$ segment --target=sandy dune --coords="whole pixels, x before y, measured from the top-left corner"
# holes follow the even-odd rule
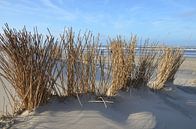
[[[116,129],[154,129],[152,128],[161,129],[183,129],[187,128],[192,129],[196,128],[196,94],[192,94],[187,91],[177,88],[173,87],[173,90],[160,93],[154,93],[150,91],[148,93],[133,91],[132,90],[131,97],[129,93],[120,93],[115,99],[111,99],[116,103],[109,104],[107,109],[105,108],[103,103],[89,103],[88,100],[94,99],[89,97],[82,97],[83,107],[81,107],[76,99],[72,98],[67,99],[63,102],[58,102],[54,101],[46,105],[41,107],[34,112],[34,114],[27,117],[18,118],[17,124],[13,128],[23,129],[30,128],[34,128],[39,129],[48,128],[52,129],[56,128],[79,129],[93,129],[91,128],[100,129],[107,129],[111,128]],[[194,90],[196,93],[196,89],[191,89]]]

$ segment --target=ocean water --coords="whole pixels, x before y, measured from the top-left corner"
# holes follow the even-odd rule
[[[181,48],[184,49],[184,57],[196,58],[196,48]],[[101,48],[101,52],[100,50],[101,55],[104,55],[110,53],[112,52],[110,51],[106,48]],[[140,54],[139,49],[140,48],[136,48],[136,54],[139,55]]]
[[[196,58],[196,49],[184,49],[184,56],[187,57],[191,57]]]

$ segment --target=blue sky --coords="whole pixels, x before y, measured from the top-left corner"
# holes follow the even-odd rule
[[[107,37],[109,35],[113,37],[119,34],[123,35],[126,38],[130,37],[131,34],[136,34],[142,39],[149,38],[153,41],[157,41],[168,44],[173,45],[192,46],[196,46],[196,0],[119,0],[121,1],[115,0],[0,0],[0,26],[3,27],[4,23],[8,23],[12,27],[19,29],[25,25],[29,30],[33,30],[33,27],[37,26],[40,32],[47,33],[47,27],[51,29],[52,33],[56,35],[63,32],[64,27],[73,27],[73,29],[77,31],[81,29],[81,30],[85,31],[86,29],[90,30],[95,33],[95,34],[99,32],[103,37]],[[1,28],[0,32],[2,32]]]

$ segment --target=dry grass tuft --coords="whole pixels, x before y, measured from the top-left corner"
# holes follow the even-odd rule
[[[98,63],[99,51],[99,46],[100,48],[99,41],[99,36],[95,37],[91,32],[87,32],[82,35],[80,32],[77,36],[72,30],[73,29],[67,29],[61,38],[62,42],[63,42],[64,50],[63,55],[65,55],[65,59],[66,69],[61,75],[61,79],[63,86],[64,91],[64,95],[73,96],[84,93],[95,93],[96,91],[96,75],[97,71],[96,67]]]
[[[111,54],[112,72],[112,83],[108,90],[107,91],[106,95],[108,96],[112,96],[116,94],[118,90],[122,89],[123,88],[127,88],[128,84],[132,77],[132,71],[134,71],[134,62],[135,52],[136,40],[136,36],[132,36],[130,44],[126,43],[126,41],[121,39],[121,37],[118,37],[112,41],[111,42]]]
[[[155,90],[159,90],[163,88],[167,82],[171,81],[172,80],[173,82],[174,76],[180,66],[183,62],[184,60],[183,55],[183,51],[180,49],[168,48],[164,48],[163,51],[163,55],[159,58],[159,62],[158,64],[156,78],[151,82],[151,86],[150,87]]]
[[[136,36],[132,36],[130,41],[128,45],[127,43],[125,48],[128,48],[125,54],[126,56],[126,63],[125,67],[126,77],[125,76],[126,80],[124,88],[127,89],[125,88],[130,87],[132,86],[132,82],[134,77],[134,72],[136,67],[135,66],[135,60],[136,52],[137,38]]]
[[[105,49],[109,52],[106,54],[104,54],[104,51],[101,51],[101,54],[99,56],[99,65],[98,63],[99,69],[97,70],[101,73],[97,73],[100,74],[99,83],[97,89],[97,95],[102,96],[106,96],[108,89],[111,86],[112,80],[111,76],[112,72],[112,68],[111,55],[110,46],[108,45],[105,47],[108,49]]]
[[[3,76],[13,86],[21,101],[21,108],[31,110],[41,104],[46,103],[51,96],[51,91],[54,91],[55,82],[57,77],[55,68],[56,66],[57,58],[60,58],[61,54],[61,49],[55,49],[57,48],[61,48],[57,43],[52,35],[48,35],[45,40],[42,35],[35,30],[34,34],[27,32],[25,28],[21,31],[17,31],[14,29],[10,29],[7,24],[5,29],[4,27],[4,34],[0,35],[1,50],[0,57],[0,68],[3,72],[0,73],[2,78]]]
[[[158,51],[156,49],[157,45],[155,44],[150,44],[149,46],[148,40],[147,40],[144,45],[139,50],[138,61],[134,70],[134,76],[132,82],[132,87],[135,88],[140,88],[148,85],[146,84],[149,82],[153,75],[157,66],[157,57]]]
[[[132,36],[130,42],[123,40],[120,36],[115,39],[111,40],[107,47],[108,53],[102,53],[101,46],[99,42],[99,35],[95,36],[90,32],[75,34],[72,29],[68,29],[60,36],[60,41],[56,40],[50,33],[45,37],[37,32],[37,30],[32,34],[25,29],[18,31],[10,29],[7,24],[4,33],[0,35],[1,50],[0,55],[0,68],[2,72],[0,72],[1,77],[5,78],[13,87],[18,95],[21,106],[18,110],[23,109],[31,110],[37,107],[41,104],[46,103],[51,96],[56,95],[60,97],[65,96],[76,96],[79,98],[79,94],[85,94],[90,93],[103,96],[114,96],[120,89],[139,88],[150,84],[150,88],[157,90],[163,88],[166,82],[174,80],[174,76],[180,66],[184,60],[183,55],[182,49],[163,48],[161,57],[158,57],[160,54],[156,44],[149,45],[147,40],[144,45],[144,46],[139,49],[139,55],[136,56],[136,46],[137,40],[136,36]],[[16,102],[15,97],[12,96],[11,93],[7,92],[15,102]],[[156,77],[151,83],[149,83],[152,79],[154,75]],[[136,63],[136,58],[139,60]]]
[[[184,53],[184,50],[177,48],[178,49],[174,49],[173,52],[173,65],[172,63],[173,67],[172,65],[172,70],[169,75],[169,78],[166,80],[169,81],[173,82],[175,78],[174,78],[176,73],[180,67],[183,62],[184,62],[185,58],[183,57]]]
[[[110,88],[109,86],[109,88],[106,94],[108,95],[106,96],[111,96],[115,95],[117,91],[121,89],[124,85],[125,71],[124,67],[125,65],[125,60],[124,56],[125,58],[124,51],[124,44],[121,39],[116,39],[118,40],[113,40],[111,43],[111,50],[112,54],[111,52],[112,60],[111,58],[112,66],[112,83]]]

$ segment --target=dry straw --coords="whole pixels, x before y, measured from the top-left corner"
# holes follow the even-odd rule
[[[131,42],[129,44],[124,40],[120,37],[116,37],[118,38],[111,41],[111,54],[112,72],[112,83],[110,87],[108,89],[106,95],[108,96],[112,96],[116,94],[117,92],[118,91],[123,88],[127,88],[128,84],[129,81],[132,80],[132,72],[134,68],[134,61],[136,41],[136,37],[135,36],[131,38]]]
[[[157,48],[157,45],[155,44],[149,44],[149,40],[146,40],[144,45],[141,47],[140,47],[139,51],[138,60],[134,70],[134,76],[132,82],[132,87],[135,88],[139,88],[147,86],[148,81],[149,82],[153,75],[157,66],[157,56],[158,52],[156,48]]]
[[[166,48],[168,47],[164,48],[163,49],[163,53],[161,57],[159,59],[157,70],[156,78],[152,81],[150,87],[155,90],[159,90],[163,88],[167,82],[168,82],[174,79],[174,75],[175,75],[178,69],[184,60],[183,55],[183,50],[179,49],[171,48]]]
[[[65,96],[77,96],[79,100],[79,95],[82,94],[92,93],[98,96],[115,96],[120,89],[139,88],[150,84],[150,87],[157,90],[163,88],[166,82],[174,80],[174,76],[184,60],[183,55],[183,51],[180,49],[164,48],[161,55],[156,44],[149,45],[148,41],[145,42],[144,46],[139,49],[139,56],[136,55],[136,46],[137,40],[136,36],[132,36],[129,42],[124,41],[120,36],[115,39],[111,40],[107,47],[107,53],[101,53],[101,46],[99,42],[99,35],[95,36],[90,32],[81,33],[75,34],[71,28],[66,30],[60,37],[59,41],[54,38],[50,33],[45,37],[37,32],[37,30],[32,34],[25,29],[18,31],[10,29],[7,24],[4,29],[4,33],[0,35],[1,50],[0,55],[0,68],[1,70],[0,75],[12,85],[18,95],[20,102],[20,109],[24,109],[31,110],[48,101],[52,96],[56,95],[60,97]],[[16,102],[15,98],[8,92],[7,92],[15,102]],[[155,79],[152,79],[155,75]],[[82,106],[80,99],[79,101]]]
[[[102,50],[99,56],[99,65],[98,63],[99,69],[98,68],[99,73],[98,71],[99,81],[98,79],[99,83],[97,89],[98,93],[97,91],[97,95],[102,96],[106,96],[107,91],[109,87],[110,87],[112,82],[110,81],[112,81],[111,76],[112,67],[111,56],[110,46],[108,44],[106,47],[106,51],[109,52],[104,54],[104,51]]]
[[[90,31],[83,34],[79,33],[78,35],[75,34],[72,29],[67,29],[61,38],[61,40],[63,43],[64,48],[63,55],[65,56],[64,61],[66,65],[65,64],[65,71],[61,73],[61,80],[64,91],[64,95],[73,96],[77,96],[75,95],[86,93],[95,93],[96,87],[96,72],[97,72],[96,68],[98,61],[99,51],[98,49],[100,45],[99,44],[99,36],[93,36],[93,35]]]
[[[47,35],[45,40],[42,35],[35,30],[34,34],[27,32],[25,28],[21,31],[17,31],[14,29],[10,29],[7,24],[5,29],[4,27],[4,34],[1,34],[0,37],[1,46],[0,61],[1,77],[5,78],[14,88],[20,99],[22,109],[26,109],[31,110],[41,104],[46,103],[51,96],[51,91],[55,92],[54,90],[55,82],[57,77],[55,66],[56,68],[57,60],[61,55],[61,49],[56,48],[61,48],[55,41],[54,37],[51,35]]]

